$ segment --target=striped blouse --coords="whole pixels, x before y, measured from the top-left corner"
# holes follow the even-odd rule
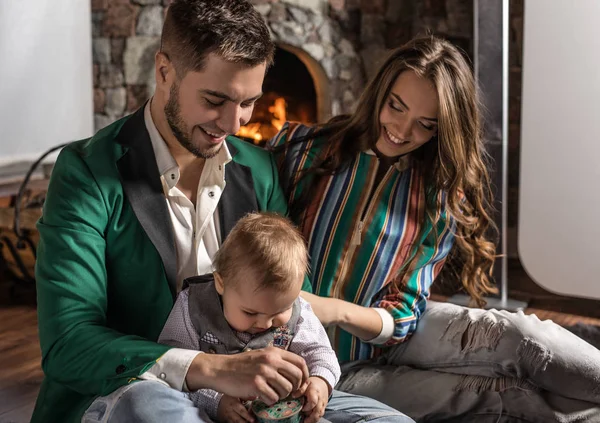
[[[396,344],[405,341],[415,330],[420,316],[424,312],[431,284],[439,273],[454,242],[454,225],[442,209],[436,224],[436,236],[432,236],[432,223],[425,217],[425,192],[423,178],[406,155],[390,168],[376,187],[375,182],[379,160],[372,152],[360,152],[343,170],[320,179],[316,186],[310,186],[314,191],[310,202],[297,223],[307,241],[311,262],[311,280],[313,293],[323,296],[342,299],[362,306],[384,308],[393,316],[395,324],[393,336],[384,346]],[[281,183],[286,191],[290,203],[299,197],[308,184],[308,177],[294,186],[304,170],[311,166],[324,143],[309,140],[290,144],[278,156]],[[330,333],[332,343],[341,362],[371,358],[380,354],[382,346],[373,346],[339,328],[334,328]],[[288,122],[270,143],[273,148],[310,132],[312,128]],[[420,245],[417,267],[403,284],[398,283],[402,278],[407,263],[415,253]],[[427,225],[426,232],[419,234],[420,224]]]

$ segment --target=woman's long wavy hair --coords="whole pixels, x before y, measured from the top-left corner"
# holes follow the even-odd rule
[[[348,116],[336,117],[315,132],[310,138],[327,138],[327,154],[322,155],[303,177],[310,173],[317,177],[339,171],[359,153],[373,147],[380,136],[381,128],[379,115],[397,78],[403,71],[414,71],[418,76],[428,79],[434,86],[439,99],[438,128],[437,135],[411,154],[415,165],[420,167],[427,188],[425,216],[430,219],[434,229],[429,235],[437,236],[435,228],[440,216],[443,200],[447,214],[456,222],[455,245],[444,267],[444,273],[449,272],[460,280],[465,290],[480,307],[485,303],[483,296],[497,291],[490,278],[495,258],[495,244],[488,238],[496,229],[489,212],[492,201],[486,154],[482,139],[482,129],[477,91],[472,71],[461,52],[449,42],[434,36],[427,36],[415,39],[393,51],[363,92],[355,112]],[[418,267],[419,249],[415,249],[402,269],[401,284]],[[292,207],[292,214],[297,213],[307,203],[299,200]],[[425,236],[426,225],[421,222],[418,240]]]

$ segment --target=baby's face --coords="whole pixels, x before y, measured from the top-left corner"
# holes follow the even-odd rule
[[[221,294],[225,319],[235,331],[257,334],[273,327],[278,327],[287,323],[291,317],[293,304],[299,295],[302,282],[290,284],[290,288],[286,292],[282,292],[270,289],[264,289],[256,290],[257,283],[250,278],[240,281],[233,286],[228,287],[225,281]]]

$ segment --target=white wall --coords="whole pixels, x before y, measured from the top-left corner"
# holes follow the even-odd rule
[[[0,0],[0,165],[16,161],[35,159],[52,146],[65,142],[90,136],[93,132],[93,94],[91,44],[91,13],[89,0]]]
[[[598,128],[600,115],[600,0],[526,0],[524,6],[524,33],[521,154],[519,217],[519,253],[525,268],[533,279],[549,291],[579,297],[600,298],[600,132]]]

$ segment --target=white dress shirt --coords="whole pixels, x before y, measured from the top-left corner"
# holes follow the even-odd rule
[[[212,259],[220,247],[221,241],[217,206],[225,186],[225,165],[231,161],[231,156],[225,142],[216,156],[206,160],[199,182],[195,206],[177,186],[180,176],[179,167],[157,129],[152,119],[148,102],[145,112],[146,126],[149,132],[158,167],[175,238],[177,257],[177,292],[181,289],[182,283],[185,278],[212,272]]]
[[[177,186],[180,176],[179,167],[169,150],[167,145],[156,127],[151,115],[149,101],[144,110],[145,124],[148,131],[156,159],[167,206],[174,234],[177,257],[177,291],[180,291],[184,278],[213,272],[212,261],[221,244],[220,223],[217,206],[225,186],[225,165],[231,161],[231,155],[225,143],[217,155],[205,161],[198,187],[195,206]],[[178,390],[186,390],[185,379],[188,370],[198,351],[174,348],[165,353],[149,370],[139,378],[159,380]]]
[[[179,168],[166,143],[158,131],[151,115],[149,101],[144,110],[145,122],[155,155],[174,233],[177,256],[177,291],[180,292],[184,278],[212,272],[212,260],[221,245],[220,223],[217,206],[225,186],[225,168],[232,158],[225,142],[216,157],[206,160],[200,179],[195,206],[176,186],[180,176]],[[140,376],[140,378],[160,381],[177,390],[187,391],[185,379],[190,365],[199,352],[195,350],[173,348],[165,353],[149,370]],[[368,342],[380,344],[391,338],[394,328],[394,319],[385,309],[376,309],[382,319],[382,329],[379,335]]]

